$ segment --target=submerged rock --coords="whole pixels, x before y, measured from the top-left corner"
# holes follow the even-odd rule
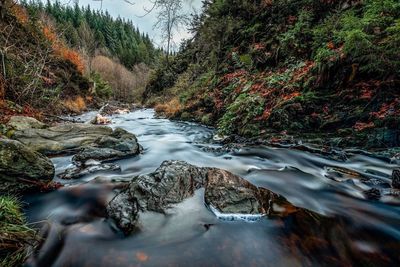
[[[392,176],[392,187],[398,189],[400,189],[400,169],[397,169],[393,171]]]
[[[53,164],[48,158],[38,153],[33,151],[18,141],[7,139],[0,139],[0,193],[19,193],[23,191],[35,188],[41,183],[48,183],[53,179],[55,171]]]
[[[194,166],[182,161],[165,161],[155,172],[133,178],[128,187],[114,198],[108,205],[107,209],[109,217],[113,218],[117,224],[124,232],[128,233],[137,227],[136,224],[140,211],[152,211],[164,213],[171,204],[179,203],[185,199],[192,196],[196,190],[204,186],[205,188],[205,202],[218,217],[225,214],[229,216],[233,214],[246,215],[254,215],[261,217],[265,215],[270,216],[285,216],[298,210],[282,197],[266,189],[256,187],[242,178],[227,171],[213,168],[203,168]]]
[[[103,164],[99,163],[99,164],[80,167],[76,167],[70,168],[58,175],[59,178],[68,180],[71,179],[78,179],[86,175],[95,173],[103,171],[119,171],[122,169],[118,165],[110,163],[105,163]]]

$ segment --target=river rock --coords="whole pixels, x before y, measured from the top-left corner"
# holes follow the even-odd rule
[[[114,132],[110,127],[104,126],[85,124],[63,124],[57,126],[46,128],[48,129],[39,129],[31,128],[18,131],[14,131],[10,138],[17,140],[34,150],[46,154],[60,154],[75,151],[84,146],[92,144],[96,140],[104,136],[109,136]]]
[[[53,179],[55,171],[53,164],[48,158],[38,153],[33,151],[18,141],[7,139],[0,139],[0,193],[19,193],[26,190],[32,189],[37,187],[38,183],[48,183]]]
[[[272,205],[277,199],[281,198],[279,195],[275,194],[268,190],[261,188],[255,186],[246,180],[227,171],[218,169],[210,169],[207,173],[207,177],[205,185],[205,203],[215,209],[222,213],[239,214],[261,214],[270,215],[273,213],[273,209]]]
[[[102,136],[94,140],[93,144],[85,147],[78,153],[73,157],[73,161],[76,165],[80,166],[84,165],[89,160],[105,161],[114,160],[122,158],[139,154],[141,150],[140,146],[135,135],[121,128],[116,128],[110,135]]]
[[[282,197],[266,189],[258,188],[242,178],[223,170],[212,168],[203,168],[194,166],[182,161],[165,161],[155,172],[133,178],[128,187],[119,194],[108,204],[107,211],[110,218],[114,219],[116,223],[125,233],[129,233],[137,227],[136,224],[140,211],[152,211],[165,213],[167,208],[174,204],[178,203],[189,197],[193,196],[195,190],[205,186],[205,203],[210,206],[212,211],[217,211],[224,214],[238,214],[278,216],[284,216],[298,210]]]
[[[21,116],[12,116],[7,124],[8,127],[14,130],[18,130],[35,129],[43,129],[47,127],[45,124],[35,119],[36,118]]]
[[[393,171],[392,176],[392,187],[398,189],[400,189],[400,169],[397,169]]]

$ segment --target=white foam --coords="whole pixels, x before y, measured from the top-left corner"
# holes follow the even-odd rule
[[[221,213],[218,209],[211,205],[208,205],[210,210],[214,213],[217,218],[222,220],[229,221],[238,221],[255,222],[259,220],[265,216],[265,214],[251,214],[231,213]]]

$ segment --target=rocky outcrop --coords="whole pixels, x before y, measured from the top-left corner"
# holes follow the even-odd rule
[[[16,130],[11,133],[11,138],[19,141],[34,150],[46,154],[65,154],[80,151],[75,158],[75,162],[82,162],[89,159],[104,160],[111,160],[119,158],[138,154],[140,151],[140,147],[134,134],[132,134],[122,129],[118,128],[114,130],[110,127],[104,126],[85,124],[64,124],[52,127],[44,129],[40,128],[26,128],[22,130]]]
[[[110,127],[85,124],[64,124],[44,129],[39,129],[31,128],[13,132],[10,138],[17,140],[34,150],[46,154],[59,154],[71,151],[75,151],[84,146],[89,145],[99,138],[110,135],[114,132]]]
[[[53,179],[55,171],[53,164],[48,158],[38,153],[33,151],[18,141],[6,139],[0,139],[0,193],[19,193],[36,187],[40,184],[48,183]]]
[[[141,146],[139,145],[135,135],[117,127],[110,135],[100,137],[93,142],[92,144],[84,146],[78,153],[73,156],[72,160],[75,166],[75,167],[68,169],[57,176],[63,179],[76,179],[86,175],[102,171],[120,171],[120,166],[105,162],[108,161],[115,160],[139,154],[141,150]]]
[[[109,203],[107,208],[108,216],[114,219],[116,223],[124,232],[128,233],[132,231],[137,227],[136,224],[140,211],[154,211],[164,213],[168,207],[172,204],[178,203],[193,195],[196,189],[205,186],[205,202],[213,212],[224,214],[258,215],[260,217],[265,215],[270,216],[285,216],[298,210],[282,197],[266,189],[256,187],[242,178],[224,170],[212,168],[203,168],[194,166],[182,161],[165,161],[155,172],[133,178],[128,187],[120,193]]]

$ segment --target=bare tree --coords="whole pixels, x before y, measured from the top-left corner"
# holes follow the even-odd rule
[[[182,0],[159,0],[157,9],[158,9],[157,17],[157,21],[154,26],[154,28],[161,29],[163,41],[166,43],[166,53],[167,67],[169,67],[169,57],[173,43],[174,32],[180,28],[178,27],[185,25],[189,21],[188,17],[182,10]]]
[[[169,57],[171,52],[174,38],[174,33],[178,30],[180,26],[183,26],[189,22],[188,14],[184,13],[183,8],[184,2],[191,3],[194,1],[192,0],[149,0],[152,5],[149,9],[144,7],[145,14],[138,17],[143,17],[156,10],[157,10],[157,20],[153,27],[155,29],[159,29],[161,32],[163,41],[166,46],[166,55],[167,65],[169,68]],[[136,4],[128,0],[122,0],[132,5]],[[95,1],[101,1],[101,9],[103,4],[103,0],[92,0]]]

